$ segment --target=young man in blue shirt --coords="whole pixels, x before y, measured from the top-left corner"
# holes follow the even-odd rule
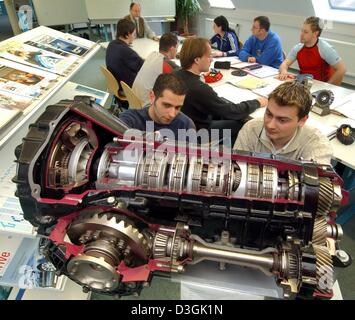
[[[280,66],[283,61],[282,47],[280,38],[277,34],[270,30],[270,22],[268,18],[264,16],[260,16],[255,18],[251,30],[253,35],[248,38],[239,54],[239,59],[245,62],[257,63],[277,68]]]
[[[120,114],[119,117],[122,121],[130,127],[144,132],[154,124],[153,132],[162,131],[161,134],[164,136],[165,129],[169,129],[171,133],[175,136],[175,140],[179,140],[179,129],[187,130],[196,128],[193,122],[190,118],[180,111],[183,105],[187,89],[183,81],[173,74],[160,74],[155,81],[153,88],[149,95],[150,101],[149,105],[142,109],[130,109]],[[187,138],[183,135],[181,136],[185,138]],[[150,121],[152,123],[146,123]]]

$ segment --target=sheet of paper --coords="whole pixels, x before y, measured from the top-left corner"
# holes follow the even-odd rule
[[[263,65],[261,68],[256,69],[252,70],[248,70],[247,68],[244,69],[245,71],[254,76],[260,78],[264,78],[272,76],[279,74],[279,70],[275,68],[268,66]]]
[[[311,116],[307,119],[306,124],[306,125],[310,126],[315,127],[321,131],[325,136],[329,137],[333,136],[337,129],[335,126],[327,125],[324,123],[320,123],[320,122],[315,120],[312,118],[312,114],[309,115]]]
[[[254,89],[253,92],[259,95],[266,97],[276,88],[281,84],[284,82],[276,79],[267,79],[268,85],[265,86],[260,88]]]
[[[239,103],[243,101],[250,100],[252,100],[257,98],[260,97],[251,91],[246,89],[242,89],[234,86],[231,84],[227,83],[219,86],[214,87],[214,90],[219,96],[224,98],[234,103]]]

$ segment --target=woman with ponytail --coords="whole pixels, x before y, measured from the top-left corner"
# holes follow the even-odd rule
[[[214,19],[213,29],[216,34],[210,39],[211,45],[213,49],[215,49],[212,53],[214,57],[238,56],[240,48],[239,47],[239,43],[238,38],[234,30],[229,27],[229,23],[225,16],[220,15]]]

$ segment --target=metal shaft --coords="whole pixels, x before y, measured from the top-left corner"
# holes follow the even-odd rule
[[[232,248],[224,246],[219,245],[209,244],[205,242],[200,238],[195,236],[195,240],[197,240],[193,245],[192,249],[193,255],[193,259],[191,264],[196,264],[204,260],[207,260],[219,262],[223,262],[258,269],[268,275],[272,274],[273,267],[275,264],[275,259],[276,255],[274,255],[270,252],[265,251],[265,250],[259,253],[257,252],[244,249]]]

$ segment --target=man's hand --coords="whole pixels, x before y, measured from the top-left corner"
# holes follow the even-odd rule
[[[254,57],[249,57],[248,60],[249,63],[256,63],[256,58]]]
[[[278,76],[275,77],[276,79],[281,80],[286,80],[295,79],[296,77],[295,75],[287,72],[280,72]]]
[[[256,99],[259,101],[260,105],[260,107],[266,107],[268,103],[268,99],[263,97],[260,97]]]

